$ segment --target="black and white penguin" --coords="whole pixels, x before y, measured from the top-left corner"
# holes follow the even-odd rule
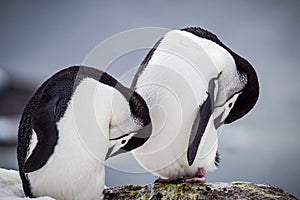
[[[218,166],[219,156],[217,151],[218,141],[217,129],[223,124],[228,124],[242,117],[254,107],[259,95],[259,86],[256,72],[249,62],[235,53],[222,43],[212,32],[199,28],[192,27],[170,31],[156,43],[147,55],[138,70],[133,80],[131,87],[143,97],[149,106],[153,129],[152,137],[140,148],[133,151],[135,157],[140,164],[146,169],[159,177],[161,181],[165,179],[174,179],[183,178],[187,181],[193,181],[204,182],[206,177],[206,171],[212,171]]]
[[[148,107],[142,97],[130,89],[125,87],[110,75],[97,69],[81,66],[73,66],[57,73],[47,80],[35,93],[26,106],[20,122],[18,134],[18,146],[17,150],[19,169],[25,195],[30,197],[49,196],[58,199],[100,199],[104,185],[104,162],[106,158],[137,148],[149,138],[151,133],[151,124]]]

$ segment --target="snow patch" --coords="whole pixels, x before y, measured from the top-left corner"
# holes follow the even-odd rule
[[[48,197],[30,198],[26,198],[23,192],[22,185],[19,175],[18,171],[13,170],[9,170],[3,169],[0,168],[0,200],[21,200],[25,199],[48,200],[53,200],[53,198]]]

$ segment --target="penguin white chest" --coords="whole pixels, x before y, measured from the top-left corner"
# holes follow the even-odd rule
[[[215,160],[218,141],[216,128],[214,126],[214,117],[207,115],[209,118],[199,146],[197,150],[193,164],[189,165],[187,157],[187,153],[189,146],[189,140],[194,122],[200,107],[206,101],[209,90],[209,83],[214,79],[218,81],[220,73],[225,68],[225,64],[231,65],[233,60],[225,50],[212,43],[196,37],[191,34],[180,31],[171,31],[164,36],[156,50],[151,57],[146,67],[138,78],[135,86],[137,91],[149,103],[151,117],[153,125],[153,134],[147,143],[133,152],[136,158],[142,166],[160,177],[169,178],[176,178],[184,176],[194,176],[200,167],[207,170],[211,170],[215,169]],[[211,96],[213,102],[216,100],[219,84],[213,88],[215,95]],[[224,74],[230,74],[234,67],[230,67]],[[160,113],[156,107],[161,108]]]
[[[134,78],[132,85],[147,102],[150,108],[151,118],[153,125],[153,133],[150,139],[141,147],[133,152],[135,157],[144,168],[163,178],[174,179],[185,176],[197,176],[198,167],[200,175],[204,170],[214,170],[218,162],[217,146],[218,142],[217,130],[223,123],[230,123],[246,114],[254,105],[258,97],[258,84],[255,72],[250,64],[227,47],[213,34],[200,28],[191,27],[180,30],[170,31],[160,39],[146,57]],[[156,107],[162,108],[160,112]]]
[[[153,128],[152,136],[144,145],[134,151],[135,157],[142,166],[158,176],[165,178],[174,178],[186,176],[193,176],[200,166],[208,170],[214,168],[214,162],[217,146],[217,133],[213,126],[213,120],[209,121],[208,126],[199,147],[199,152],[196,157],[194,164],[189,166],[187,160],[187,151],[189,138],[194,120],[199,109],[199,103],[203,103],[200,94],[206,96],[207,83],[197,76],[196,71],[194,74],[195,78],[189,82],[184,75],[188,76],[189,73],[181,74],[167,67],[158,66],[160,74],[169,74],[167,79],[152,71],[157,71],[153,65],[151,69],[150,66],[144,73],[145,77],[144,81],[149,83],[137,86],[137,90],[149,104]],[[148,73],[155,75],[148,77]],[[201,85],[206,86],[201,89]]]

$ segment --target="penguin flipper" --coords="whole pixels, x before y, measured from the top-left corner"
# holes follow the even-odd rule
[[[53,152],[58,139],[58,131],[56,125],[57,120],[56,113],[56,108],[59,103],[59,97],[57,96],[48,100],[50,101],[40,103],[40,104],[34,111],[32,115],[32,120],[31,125],[37,136],[37,144],[28,158],[25,162],[22,169],[24,173],[32,172],[37,170],[44,166]]]
[[[197,154],[198,148],[200,144],[201,139],[204,133],[206,128],[209,121],[209,119],[212,113],[212,101],[209,93],[207,93],[207,97],[203,104],[201,106],[194,121],[191,132],[189,140],[189,144],[187,152],[187,160],[190,167],[193,163]]]

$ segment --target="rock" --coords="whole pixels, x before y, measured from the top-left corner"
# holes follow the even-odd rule
[[[133,185],[128,185],[111,188],[106,188],[104,191],[103,200],[107,199],[112,200],[116,199],[129,200],[141,199],[146,200],[175,199],[185,200],[186,199],[220,199],[224,200],[237,199],[297,199],[297,198],[277,187],[262,184],[243,182],[232,182],[230,183],[207,183],[203,184],[193,183],[195,184],[183,183],[174,184],[168,183],[156,183],[143,186]],[[18,171],[2,169],[0,167],[0,200],[21,200],[29,199],[24,196]],[[41,197],[34,199],[38,200],[53,200],[49,197]]]
[[[180,183],[176,184],[166,183],[156,183],[143,186],[131,185],[119,186],[121,187],[108,188],[104,190],[104,199],[124,199],[124,200],[141,199],[150,200],[167,199],[223,199],[227,200],[234,199],[298,199],[290,194],[277,187],[262,184],[243,182],[232,182],[230,183],[207,183],[203,184],[195,183],[192,184],[188,183]]]

